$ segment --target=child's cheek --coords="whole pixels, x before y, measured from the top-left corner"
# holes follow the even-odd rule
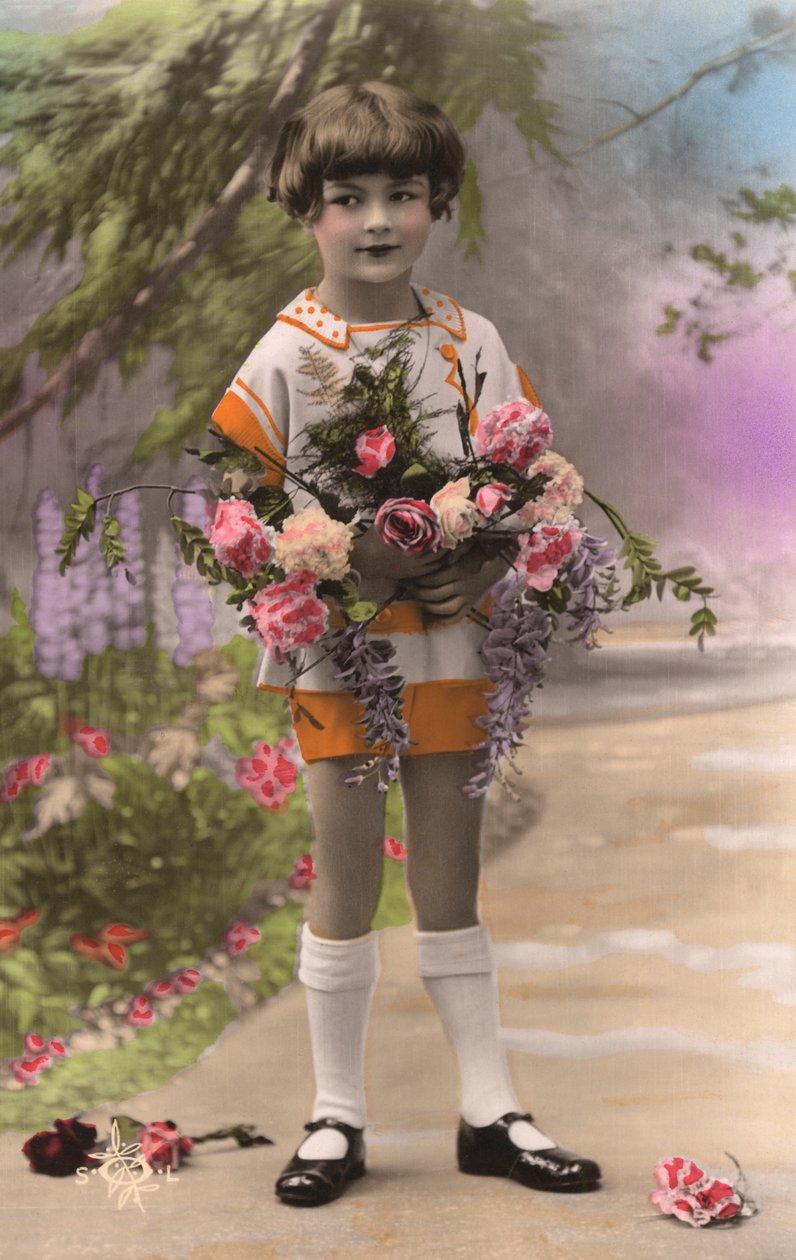
[[[404,230],[409,234],[418,238],[427,235],[433,223],[428,207],[421,204],[412,203],[408,206],[404,218]]]

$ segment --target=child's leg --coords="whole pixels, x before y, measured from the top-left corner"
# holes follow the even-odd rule
[[[499,1035],[498,993],[488,934],[478,919],[479,844],[485,804],[484,797],[469,801],[458,789],[469,775],[470,754],[453,753],[403,758],[401,768],[407,848],[407,879],[417,918],[420,971],[426,988],[444,1024],[457,1055],[460,1072],[462,1117],[473,1126],[487,1126],[507,1113],[521,1111],[510,1080]],[[545,1149],[556,1143],[525,1120],[512,1125],[512,1140],[525,1149]]]
[[[366,1029],[378,971],[377,941],[369,929],[378,897],[383,867],[384,800],[371,779],[356,787],[341,785],[338,780],[362,758],[336,758],[310,764],[306,771],[315,835],[314,847],[316,880],[311,885],[307,923],[303,926],[298,976],[305,985],[316,1083],[316,1093],[312,1119],[333,1118],[359,1129],[367,1125],[363,1075]],[[339,1131],[328,1128],[313,1132],[298,1149],[302,1158],[341,1158],[346,1152],[346,1140]]]

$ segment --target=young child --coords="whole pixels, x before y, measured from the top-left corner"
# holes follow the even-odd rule
[[[327,359],[345,382],[351,377],[353,359],[397,327],[412,332],[412,393],[434,412],[434,449],[450,457],[461,453],[455,410],[461,391],[459,364],[469,385],[475,378],[475,354],[487,374],[478,409],[483,413],[523,394],[537,403],[532,387],[488,321],[411,278],[436,219],[449,214],[465,168],[461,137],[442,111],[396,86],[375,82],[328,88],[291,116],[280,135],[271,169],[271,198],[315,237],[323,278],[289,303],[250,355],[214,413],[214,426],[239,444],[270,454],[264,483],[280,484],[280,467],[299,468],[303,428],[324,414],[306,372],[308,349]],[[509,1177],[535,1190],[578,1191],[598,1188],[598,1164],[559,1147],[523,1111],[513,1091],[500,1042],[497,990],[487,931],[478,918],[479,845],[484,798],[468,799],[458,790],[469,773],[470,750],[484,735],[473,719],[486,712],[484,669],[477,651],[484,631],[465,615],[508,570],[506,561],[487,557],[470,541],[449,552],[414,556],[385,546],[372,528],[357,537],[351,555],[363,598],[383,602],[402,581],[404,597],[380,613],[372,630],[396,644],[395,666],[406,680],[404,712],[412,743],[399,763],[407,846],[407,882],[416,917],[420,974],[458,1056],[461,1087],[458,1162],[462,1172]],[[277,1181],[276,1192],[285,1203],[309,1207],[336,1199],[365,1169],[363,1064],[367,1021],[379,969],[376,936],[370,931],[383,865],[384,799],[372,776],[355,788],[342,779],[370,755],[358,723],[362,712],[351,694],[342,689],[327,658],[304,672],[295,698],[323,724],[320,731],[304,718],[296,721],[315,829],[315,872],[300,943],[298,976],[305,985],[317,1092],[308,1134]],[[261,669],[259,686],[285,694],[290,671],[268,659]],[[293,506],[310,506],[309,496],[298,489]]]

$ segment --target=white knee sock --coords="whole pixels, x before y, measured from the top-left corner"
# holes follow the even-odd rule
[[[351,940],[332,940],[315,937],[305,922],[301,932],[298,977],[305,986],[316,1087],[312,1119],[332,1117],[358,1128],[366,1126],[366,1102],[364,1088],[364,1055],[367,1024],[379,969],[377,937],[373,932]],[[347,1150],[346,1138],[338,1130],[326,1129],[310,1134],[298,1150],[302,1158],[341,1158]]]
[[[439,1014],[458,1058],[461,1087],[460,1113],[467,1123],[477,1127],[489,1125],[507,1112],[522,1112],[510,1081],[503,1048],[500,1043],[498,993],[488,934],[482,923],[466,929],[438,932],[418,932],[419,970],[427,991]],[[511,1126],[509,1136],[516,1146],[531,1150],[550,1149],[556,1142],[526,1121],[518,1121]]]

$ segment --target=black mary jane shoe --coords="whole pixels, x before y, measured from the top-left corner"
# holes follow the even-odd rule
[[[519,1149],[509,1138],[509,1128],[515,1121],[524,1120],[533,1123],[533,1117],[527,1114],[507,1113],[492,1124],[484,1127],[472,1127],[462,1119],[459,1126],[457,1146],[458,1164],[460,1171],[474,1175],[506,1177],[532,1189],[568,1193],[597,1190],[600,1184],[601,1172],[598,1163],[557,1146],[537,1151]]]
[[[342,1132],[348,1143],[348,1151],[343,1157],[335,1159],[303,1159],[296,1153],[276,1180],[275,1192],[282,1201],[293,1206],[319,1206],[332,1201],[342,1194],[349,1182],[365,1175],[365,1150],[362,1130],[333,1118],[325,1118],[304,1124],[308,1133],[324,1128],[333,1128]]]

